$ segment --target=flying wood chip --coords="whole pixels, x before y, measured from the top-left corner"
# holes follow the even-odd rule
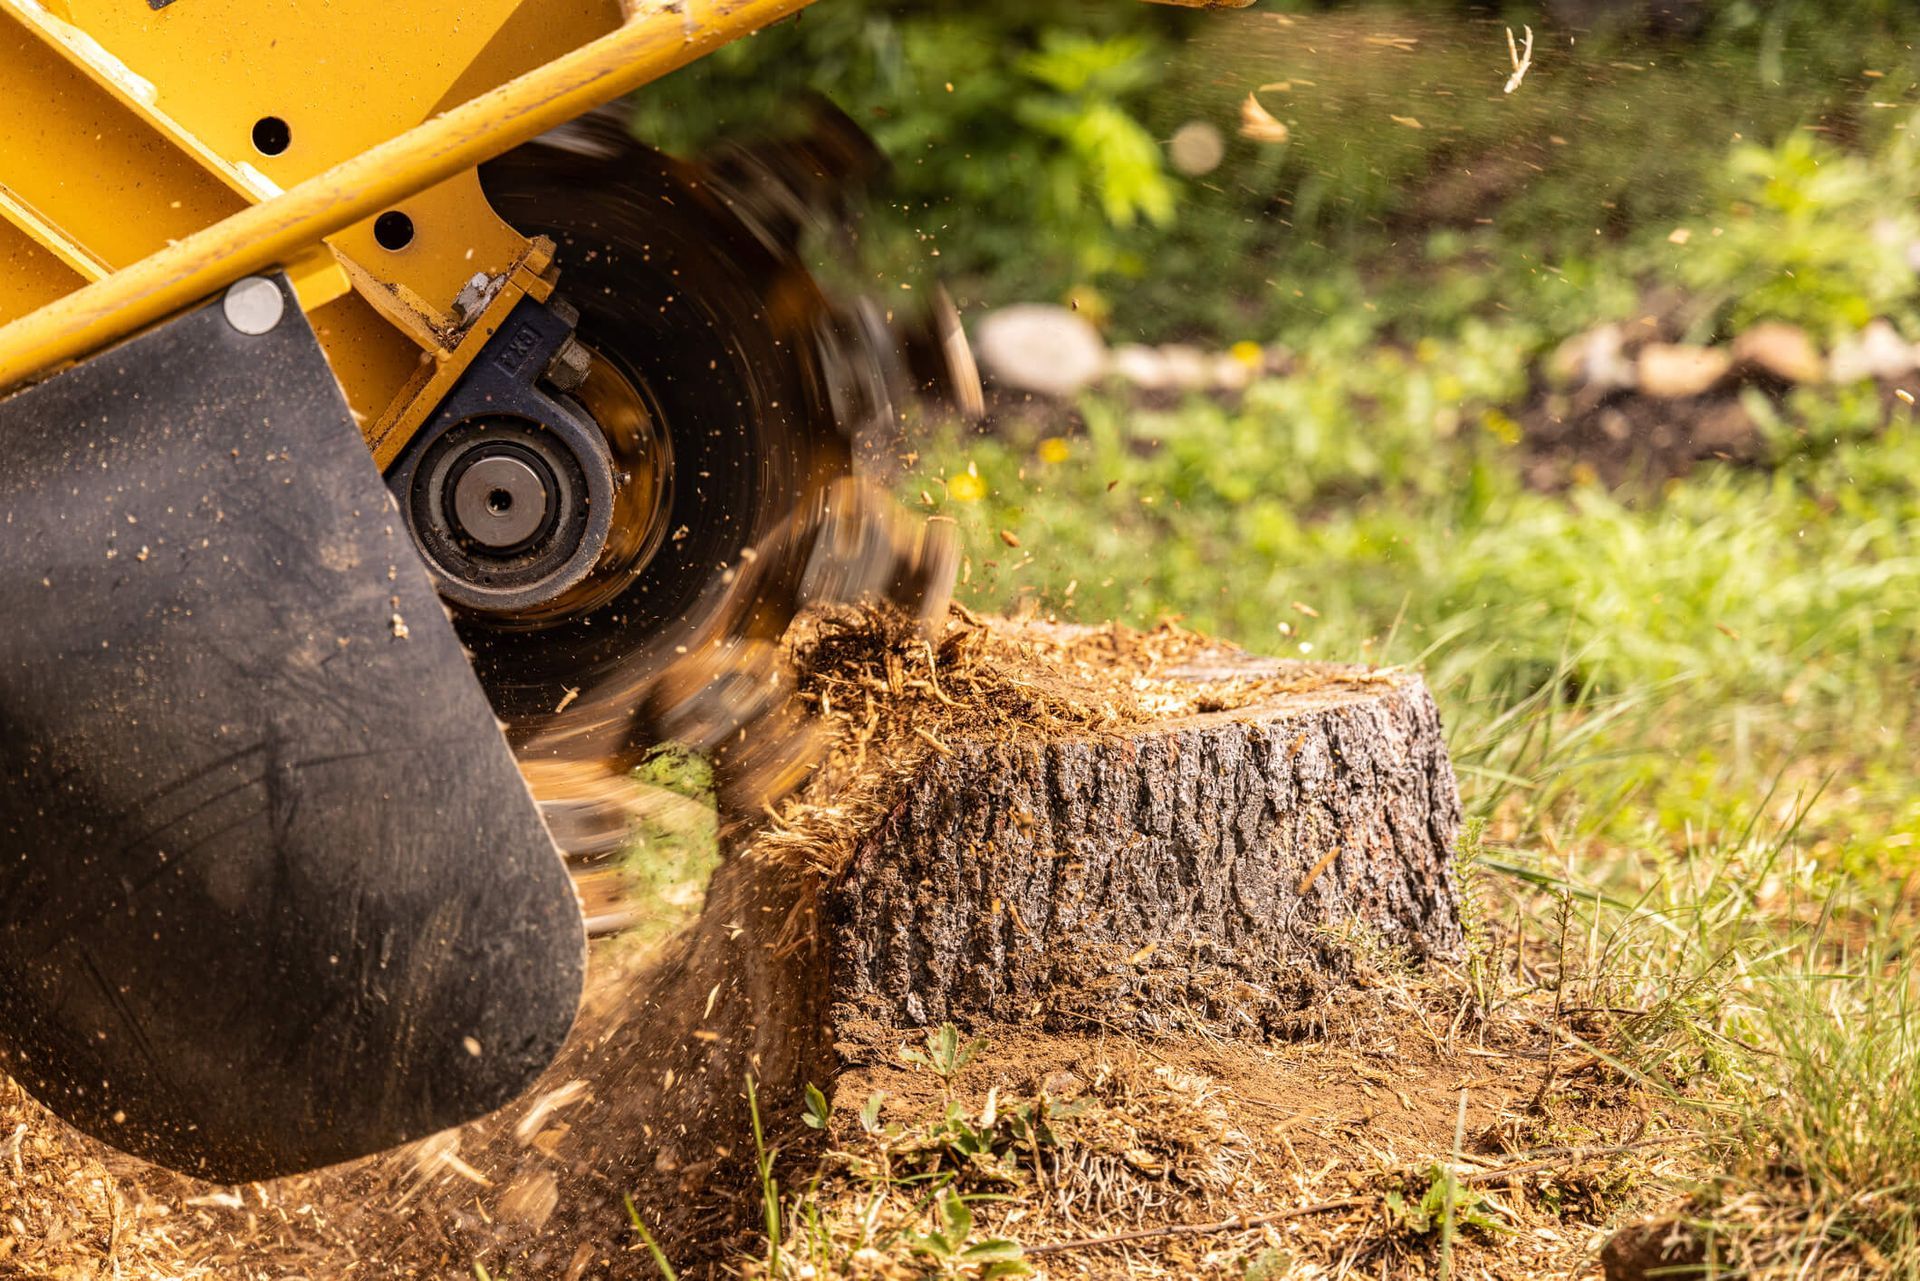
[[[1268,143],[1286,143],[1290,137],[1290,131],[1287,125],[1272,115],[1259,101],[1255,93],[1250,92],[1242,104],[1241,111],[1240,135],[1256,141]]]

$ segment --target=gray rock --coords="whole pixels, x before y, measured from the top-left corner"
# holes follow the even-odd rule
[[[1636,379],[1640,390],[1649,395],[1662,398],[1681,398],[1702,394],[1719,382],[1731,369],[1732,359],[1726,351],[1716,348],[1679,344],[1653,343],[1642,348],[1636,360]]]
[[[1099,379],[1107,371],[1109,356],[1103,339],[1091,323],[1066,307],[1044,304],[1019,304],[988,313],[975,327],[973,350],[986,379],[1003,388],[1061,398],[1070,397]]]
[[[1876,319],[1856,334],[1848,336],[1836,344],[1828,358],[1828,375],[1835,383],[1851,383],[1869,379],[1894,380],[1910,375],[1916,368],[1915,350],[1885,319]]]

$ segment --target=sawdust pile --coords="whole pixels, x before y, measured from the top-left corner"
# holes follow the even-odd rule
[[[230,1276],[199,1257],[201,1252],[176,1242],[175,1231],[191,1236],[213,1223],[203,1202],[150,1199],[124,1181],[130,1161],[86,1139],[49,1115],[12,1081],[0,1075],[0,1278],[45,1281],[91,1281],[94,1277],[159,1278],[192,1281]],[[239,1197],[208,1190],[237,1202]]]
[[[1397,680],[1395,669],[1293,665],[1280,668],[1166,621],[1146,632],[1111,623],[1093,626],[978,618],[957,604],[939,638],[931,638],[898,616],[872,609],[842,610],[803,621],[793,642],[800,696],[828,726],[826,755],[809,783],[776,809],[755,845],[768,856],[790,856],[831,877],[844,867],[858,839],[930,752],[946,753],[957,738],[1025,740],[1124,733],[1159,720],[1195,714],[1226,713],[1287,695],[1361,688]]]

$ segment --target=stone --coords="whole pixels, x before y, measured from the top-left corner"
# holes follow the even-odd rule
[[[1917,363],[1913,345],[1904,340],[1889,322],[1877,318],[1859,332],[1837,342],[1828,358],[1828,375],[1834,382],[1843,384],[1869,380],[1898,380],[1913,373]]]
[[[1158,349],[1168,372],[1169,386],[1181,390],[1203,390],[1210,386],[1213,372],[1212,361],[1207,353],[1196,347],[1184,344],[1165,344]]]
[[[1622,326],[1609,324],[1574,336],[1561,343],[1549,358],[1547,366],[1550,381],[1557,387],[1590,389],[1602,392],[1629,389],[1637,384],[1634,358],[1626,351],[1625,336]]]
[[[1636,359],[1636,382],[1643,394],[1666,399],[1684,398],[1702,394],[1710,390],[1726,376],[1732,367],[1732,357],[1723,349],[1682,344],[1651,343],[1641,349]]]
[[[1744,331],[1733,340],[1730,353],[1735,364],[1745,370],[1756,372],[1790,385],[1808,384],[1823,381],[1826,375],[1826,363],[1811,339],[1801,327],[1781,322],[1764,322]]]
[[[1243,392],[1254,380],[1256,370],[1246,362],[1230,354],[1223,354],[1212,358],[1212,384],[1217,389],[1229,392]]]
[[[1108,369],[1109,353],[1098,330],[1083,317],[1066,307],[1047,304],[1017,304],[988,313],[976,324],[972,348],[986,380],[1002,389],[1060,398],[1072,397],[1098,380]]]
[[[1143,391],[1155,392],[1173,388],[1172,371],[1157,347],[1140,344],[1125,344],[1112,349],[1108,372]]]

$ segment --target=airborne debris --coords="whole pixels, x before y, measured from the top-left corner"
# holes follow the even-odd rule
[[[529,1144],[544,1127],[547,1119],[566,1107],[579,1101],[587,1095],[589,1088],[585,1080],[576,1078],[559,1087],[545,1093],[532,1104],[515,1128],[515,1134],[522,1144]]]
[[[1530,26],[1524,26],[1524,51],[1517,47],[1513,33],[1510,27],[1505,28],[1513,70],[1504,87],[1504,93],[1511,94],[1521,85],[1530,67],[1534,44],[1534,35]]]
[[[1241,119],[1239,132],[1242,136],[1258,142],[1280,144],[1289,141],[1290,133],[1288,126],[1272,115],[1259,101],[1256,92],[1249,92],[1241,107]]]
[[[1299,882],[1296,892],[1303,897],[1310,891],[1321,875],[1338,857],[1342,852],[1342,847],[1336,845],[1321,856]]]
[[[1174,132],[1167,145],[1170,160],[1178,171],[1188,176],[1200,176],[1217,169],[1225,157],[1225,143],[1218,128],[1204,120],[1188,121]]]

